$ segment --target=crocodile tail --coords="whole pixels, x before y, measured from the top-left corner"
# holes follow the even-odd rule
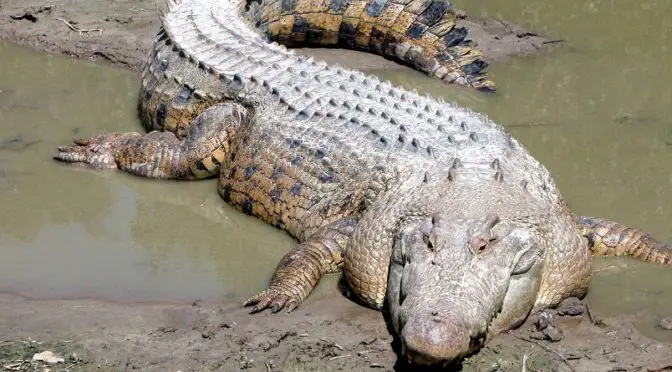
[[[652,237],[647,233],[640,229],[625,226],[617,222],[598,218],[581,216],[577,218],[581,228],[582,233],[588,240],[590,249],[592,250],[594,256],[612,256],[629,255],[636,259],[661,264],[672,265],[672,245],[664,243]]]
[[[445,0],[264,0],[259,4],[251,3],[246,18],[271,39],[287,46],[331,46],[368,51],[400,62],[450,83],[473,87],[481,90],[494,91],[494,83],[486,79],[484,69],[488,66],[481,53],[467,37],[467,28],[457,26],[457,12],[453,5]]]

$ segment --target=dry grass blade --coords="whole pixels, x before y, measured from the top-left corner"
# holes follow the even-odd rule
[[[101,28],[86,29],[82,29],[75,25],[62,18],[56,18],[56,19],[61,21],[73,31],[74,31],[81,35],[81,34],[85,33],[98,32],[100,37],[101,36],[102,36],[103,29]]]
[[[518,339],[535,345],[555,355],[562,360],[563,363],[573,372],[577,372],[574,368],[569,362],[567,358],[558,352],[540,343],[528,338],[520,336],[514,335],[512,333],[512,336]]]
[[[351,356],[351,354],[346,354],[344,355],[334,356],[334,357],[327,359],[330,361],[346,358],[352,357]]]

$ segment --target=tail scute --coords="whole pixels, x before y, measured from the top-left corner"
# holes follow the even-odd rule
[[[588,240],[590,249],[592,250],[594,256],[614,256],[629,255],[636,259],[666,265],[672,265],[672,245],[664,243],[654,238],[647,233],[640,229],[629,227],[614,221],[591,217],[585,217],[583,216],[578,218],[582,233]]]
[[[298,46],[320,45],[325,46],[337,46],[367,51],[400,61],[444,81],[490,91],[494,90],[494,83],[486,79],[483,71],[488,65],[481,53],[467,37],[467,28],[457,26],[457,10],[447,0],[368,0],[364,1],[342,0],[263,0],[253,19],[256,26],[271,39],[285,45]]]

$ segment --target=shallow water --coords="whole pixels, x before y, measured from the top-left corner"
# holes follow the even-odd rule
[[[0,203],[3,212],[0,219],[0,290],[10,290],[34,297],[99,297],[121,301],[140,300],[177,300],[212,299],[249,294],[265,285],[281,255],[293,245],[291,239],[257,220],[233,211],[218,197],[215,180],[199,182],[154,182],[114,172],[92,171],[55,162],[50,158],[57,145],[68,143],[74,134],[90,135],[98,132],[141,130],[135,111],[139,79],[137,74],[81,61],[44,55],[0,42],[0,182]]]
[[[94,172],[53,162],[50,157],[56,146],[68,142],[73,134],[89,135],[104,131],[142,130],[134,112],[139,82],[137,74],[74,60],[38,54],[0,41],[0,220],[0,288],[35,297],[96,297],[121,301],[183,301],[242,297],[264,287],[280,257],[294,244],[284,234],[223,204],[216,192],[216,181],[184,182],[153,182],[113,172]],[[672,84],[672,7],[668,1],[598,1],[570,4],[547,1],[504,3],[489,0],[482,11],[458,0],[470,13],[497,16],[568,41],[538,55],[494,63],[489,70],[500,91],[490,95],[443,85],[407,69],[371,71],[397,83],[454,99],[504,124],[555,176],[561,190],[577,213],[611,218],[647,230],[660,239],[672,242],[672,171]],[[642,311],[638,327],[651,336],[672,341],[671,333],[655,330],[655,321],[662,316],[672,316],[672,270],[623,259],[599,259],[588,300],[594,313],[608,315]]]

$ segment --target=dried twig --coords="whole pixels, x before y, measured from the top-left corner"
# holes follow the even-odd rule
[[[523,357],[522,363],[522,367],[521,372],[527,372],[527,368],[526,363],[527,365],[528,354],[524,354]]]
[[[541,43],[545,45],[547,44],[551,44],[564,42],[567,40],[561,39],[557,39],[553,40],[544,41]]]
[[[340,345],[336,343],[332,342],[325,338],[319,338],[319,340],[324,342],[331,346],[333,346],[342,351],[344,351],[344,348]]]
[[[27,360],[16,360],[12,362],[14,363],[7,364],[2,366],[4,369],[12,371],[17,371],[22,369],[24,364],[27,364],[31,362]]]
[[[591,310],[590,305],[586,302],[585,304],[586,312],[588,316],[589,320],[592,325],[596,325],[596,321]]]
[[[60,370],[59,372],[66,372],[79,363],[80,362],[73,362],[73,363]]]
[[[67,25],[71,30],[77,32],[80,36],[84,33],[98,32],[100,37],[101,36],[102,36],[103,29],[102,28],[82,29],[75,25],[62,18],[56,18],[56,19],[61,21]]]
[[[569,362],[567,358],[558,352],[534,340],[524,337],[513,334],[510,334],[514,337],[521,340],[538,346],[550,353],[554,354],[561,359],[566,366],[573,372],[577,372],[572,366]]]
[[[331,361],[340,359],[347,358],[351,357],[351,354],[347,354],[343,355],[335,356],[333,357],[328,359],[328,361]]]

